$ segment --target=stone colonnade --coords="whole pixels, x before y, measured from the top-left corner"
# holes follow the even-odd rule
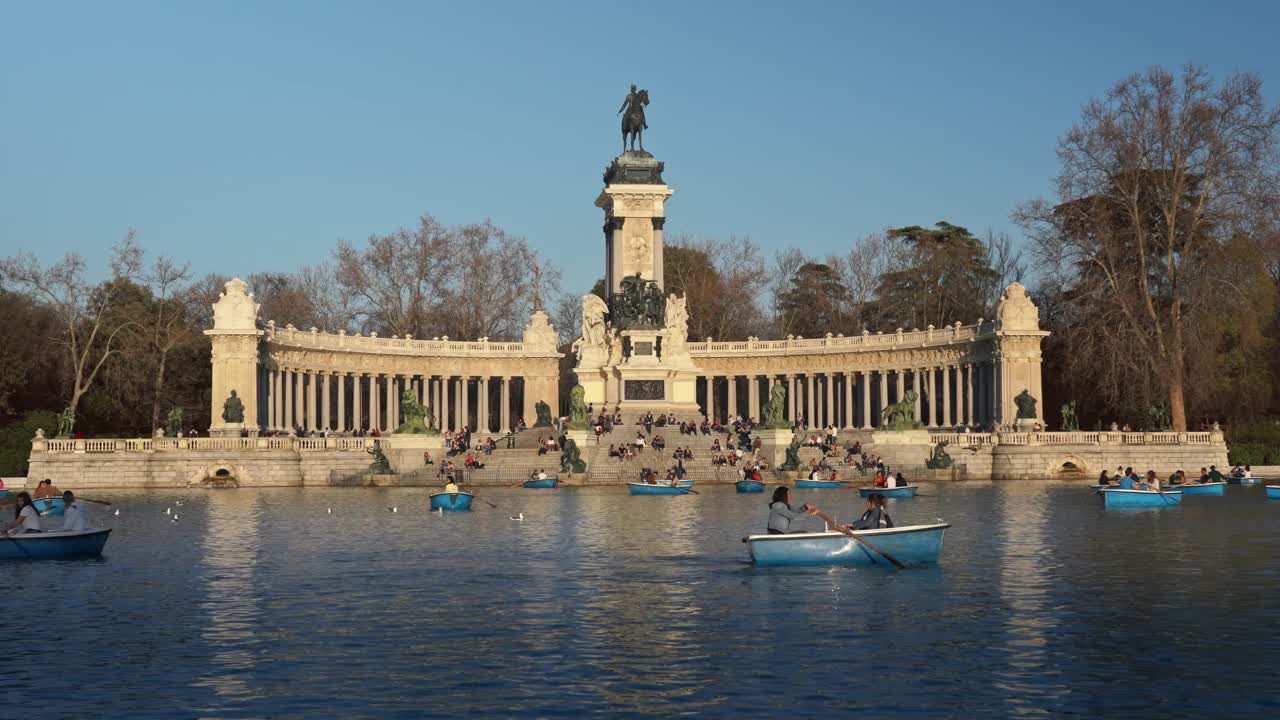
[[[833,427],[845,429],[870,429],[880,427],[883,408],[904,398],[907,391],[915,391],[915,417],[927,428],[945,428],[966,425],[986,426],[998,420],[994,387],[995,365],[990,362],[960,362],[936,366],[874,370],[845,370],[707,375],[699,377],[698,396],[700,407],[708,417],[724,421],[736,416],[760,420],[771,389],[780,383],[786,390],[785,416],[793,423],[799,421],[809,427]]]
[[[534,422],[533,395],[527,391],[525,378],[521,376],[406,374],[306,369],[273,363],[263,367],[259,383],[264,389],[262,427],[270,431],[285,431],[294,428],[315,432],[347,432],[358,430],[390,432],[403,421],[401,406],[402,393],[407,388],[418,403],[431,411],[437,428],[455,430],[466,427],[481,433],[508,433],[520,417],[530,425]]]
[[[1013,426],[1018,420],[1017,397],[1025,392],[1037,401],[1033,417],[1022,419],[1024,426],[1043,421],[1040,342],[1048,333],[1039,330],[1038,311],[1020,282],[1008,285],[997,307],[995,320],[919,330],[851,336],[831,335],[822,338],[717,342],[711,339],[687,344],[689,353],[700,370],[698,396],[702,413],[721,421],[737,416],[760,419],[771,389],[780,383],[786,390],[785,417],[813,428],[832,426],[847,429],[880,428],[883,410],[915,391],[914,417],[927,428],[950,428],[964,425]]]
[[[300,430],[309,432],[394,431],[403,421],[402,397],[405,391],[434,417],[436,427],[443,430],[469,429],[483,433],[509,433],[522,417],[530,427],[536,422],[536,403],[558,404],[559,354],[556,333],[545,312],[535,310],[519,342],[459,341],[444,337],[421,341],[408,336],[385,338],[297,329],[290,325],[280,329],[274,322],[258,325],[258,307],[244,282],[234,278],[214,306],[214,327],[207,332],[213,343],[212,433],[231,434]],[[241,398],[243,422],[234,422],[223,415],[232,390]]]

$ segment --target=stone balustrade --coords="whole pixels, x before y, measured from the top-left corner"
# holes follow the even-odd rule
[[[259,451],[289,451],[308,452],[332,450],[349,451],[362,451],[372,447],[375,441],[381,441],[389,447],[395,442],[390,438],[352,437],[308,438],[298,437],[260,437],[234,438],[204,437],[200,438],[71,439],[36,439],[32,441],[32,453],[66,454],[71,453],[143,453],[193,451],[200,452]]]
[[[264,338],[269,342],[283,346],[291,346],[303,349],[392,354],[405,354],[448,357],[471,356],[482,358],[503,357],[526,357],[539,351],[546,352],[548,347],[532,347],[523,342],[492,342],[483,338],[477,341],[460,341],[447,338],[415,339],[409,336],[384,338],[376,335],[348,335],[342,331],[335,333],[322,332],[316,329],[302,330],[289,326],[281,328],[270,321],[264,327]],[[554,355],[555,349],[553,344],[548,350]]]
[[[906,331],[900,329],[894,333],[872,333],[865,331],[859,336],[829,335],[817,338],[791,338],[779,340],[762,340],[755,338],[739,341],[716,341],[688,342],[689,353],[695,357],[703,355],[758,355],[763,352],[842,353],[853,351],[922,347],[972,341],[993,330],[993,323],[985,321],[968,325],[957,324],[941,328]]]

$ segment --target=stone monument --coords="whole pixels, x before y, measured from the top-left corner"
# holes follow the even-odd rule
[[[248,285],[237,277],[224,283],[224,291],[213,305],[213,328],[203,332],[210,336],[212,349],[211,436],[239,436],[243,430],[254,436],[259,430],[258,398],[256,392],[244,392],[238,399],[240,421],[227,420],[222,404],[238,389],[256,389],[260,338],[264,334],[257,326],[258,305],[254,301],[252,294],[246,292]]]
[[[663,271],[663,230],[665,222],[665,204],[674,192],[663,181],[664,164],[644,149],[627,149],[624,141],[624,151],[604,170],[604,188],[595,202],[605,213],[605,273],[608,301],[592,295],[582,298],[583,335],[574,345],[578,361],[575,371],[586,402],[596,407],[620,407],[623,413],[632,416],[645,412],[674,413],[687,419],[701,414],[695,397],[698,370],[687,350],[688,312],[684,296],[665,295]],[[622,107],[624,136],[639,141],[641,132],[648,127],[643,108],[648,105],[648,92],[633,88]]]

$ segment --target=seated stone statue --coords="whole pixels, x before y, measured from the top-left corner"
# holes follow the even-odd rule
[[[560,467],[562,473],[584,473],[587,467],[586,462],[581,459],[580,451],[573,439],[566,440],[561,452]]]
[[[770,391],[770,396],[762,411],[764,425],[765,429],[785,429],[790,427],[790,423],[786,420],[785,415],[786,388],[781,384],[776,384]]]
[[[580,385],[575,385],[571,390],[570,397],[569,428],[576,430],[586,430],[589,426],[588,410],[585,401],[585,388]]]
[[[545,402],[540,400],[535,403],[536,419],[535,427],[552,427],[552,422],[551,411],[550,406]]]
[[[429,406],[425,407],[417,401],[415,394],[411,388],[405,387],[401,392],[401,412],[404,418],[403,423],[395,429],[394,433],[409,434],[438,435],[439,431],[435,426],[435,417]]]
[[[936,444],[932,454],[926,461],[926,467],[932,469],[947,469],[953,466],[953,460],[944,449],[947,443],[944,441]]]
[[[221,415],[223,420],[228,423],[244,423],[244,407],[243,403],[237,395],[237,390],[230,390],[230,396],[224,403],[224,409]]]
[[[889,430],[900,430],[919,429],[920,425],[915,419],[914,405],[917,399],[916,392],[909,390],[904,393],[902,401],[886,406],[882,413],[882,427]]]

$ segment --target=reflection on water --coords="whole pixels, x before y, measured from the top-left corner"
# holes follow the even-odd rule
[[[208,615],[201,634],[210,647],[208,670],[195,682],[196,686],[210,688],[220,700],[245,702],[260,696],[251,685],[252,673],[258,661],[258,630],[259,604],[254,585],[254,577],[260,542],[256,497],[253,493],[218,492],[210,494],[204,507],[206,516],[203,546],[205,597],[199,608]]]
[[[481,491],[497,508],[441,517],[426,512],[426,491],[406,489],[121,492],[109,497],[123,510],[103,561],[15,565],[10,576],[22,590],[10,615],[48,621],[19,664],[0,658],[0,674],[13,698],[43,692],[49,667],[77,684],[57,705],[28,704],[23,717],[569,717],[685,714],[706,717],[950,717],[1052,715],[1139,718],[1280,717],[1275,694],[1263,691],[1258,672],[1280,658],[1280,640],[1269,630],[1280,585],[1280,502],[1267,504],[1259,490],[1232,487],[1224,499],[1187,499],[1179,509],[1153,513],[1108,513],[1082,484],[1033,483],[932,485],[914,500],[890,501],[898,524],[951,521],[940,566],[901,572],[886,568],[754,568],[740,538],[763,528],[768,496],[734,494],[732,487],[700,488],[699,496],[633,497],[616,488]],[[839,518],[856,517],[862,504],[854,492],[797,491],[794,503],[812,501]],[[162,511],[182,498],[178,524]],[[1117,678],[1143,678],[1116,694]]]

